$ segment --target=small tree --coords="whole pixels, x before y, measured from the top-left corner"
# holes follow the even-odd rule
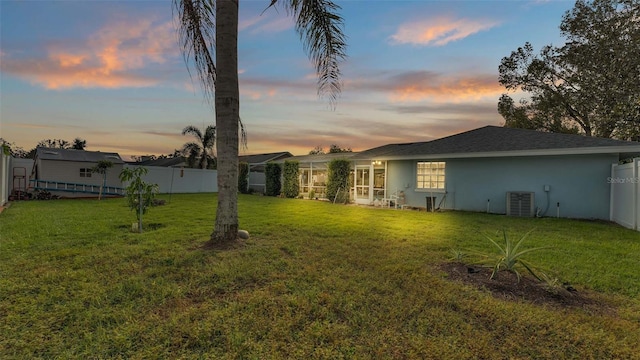
[[[272,162],[266,163],[265,172],[265,195],[270,196],[277,196],[280,194],[281,186],[281,168],[279,164]]]
[[[328,153],[332,154],[335,153],[348,153],[352,152],[352,149],[350,147],[346,148],[342,148],[336,144],[331,144],[329,149]]]
[[[329,162],[328,167],[328,175],[326,191],[326,195],[329,200],[341,203],[346,203],[350,201],[349,193],[350,189],[349,184],[349,176],[351,169],[351,163],[345,159],[334,159]]]
[[[239,191],[244,194],[250,193],[249,192],[248,182],[249,170],[249,164],[246,162],[241,162],[240,161],[239,166],[238,187]]]
[[[133,169],[124,168],[120,174],[119,177],[122,182],[129,182],[129,183],[125,190],[126,194],[127,203],[130,209],[136,211],[136,215],[138,222],[138,232],[142,232],[142,217],[147,211],[149,207],[153,206],[153,200],[158,192],[158,185],[148,183],[142,180],[143,175],[147,174],[148,170],[143,167],[137,167]]]
[[[101,199],[103,188],[106,187],[106,181],[107,173],[109,168],[113,167],[113,162],[106,160],[101,160],[90,170],[94,173],[97,173],[102,174],[103,180],[102,178],[102,183],[100,187],[99,194],[99,200]]]
[[[296,198],[299,194],[299,178],[298,180],[299,172],[299,163],[296,161],[284,161],[283,178],[283,193],[285,197],[290,198]]]
[[[71,146],[71,149],[80,150],[85,150],[87,144],[86,140],[76,137],[73,142]]]

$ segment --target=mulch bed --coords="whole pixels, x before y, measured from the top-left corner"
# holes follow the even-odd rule
[[[449,279],[490,291],[494,297],[509,301],[520,301],[560,308],[580,308],[594,312],[611,314],[616,312],[614,307],[606,302],[600,294],[584,290],[578,290],[567,284],[551,287],[527,274],[521,273],[521,278],[519,282],[516,274],[506,271],[501,271],[491,280],[492,268],[480,266],[473,266],[458,262],[441,263],[438,268],[446,273]]]

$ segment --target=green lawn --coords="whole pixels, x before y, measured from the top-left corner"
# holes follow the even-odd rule
[[[422,359],[639,359],[640,349],[640,233],[611,224],[559,219],[523,219],[472,213],[430,213],[335,205],[316,201],[240,196],[241,228],[249,230],[252,237],[243,248],[223,251],[200,250],[212,230],[216,199],[214,194],[173,195],[166,206],[152,208],[145,218],[146,232],[139,234],[129,231],[136,216],[126,208],[125,199],[16,202],[0,215],[0,359],[72,358],[173,359]],[[483,236],[505,229],[516,238],[535,227],[525,246],[552,246],[527,258],[542,269],[569,282],[581,292],[595,291],[607,300],[611,309],[606,311],[570,308],[564,309],[495,299],[489,292],[448,280],[435,266],[449,259],[451,248],[490,252],[493,246]]]

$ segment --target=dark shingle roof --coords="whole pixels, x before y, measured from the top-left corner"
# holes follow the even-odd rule
[[[344,152],[342,153],[319,154],[309,155],[305,155],[295,156],[277,161],[276,162],[280,163],[286,161],[297,161],[302,163],[319,162],[328,162],[334,159],[344,158],[349,159],[353,157],[359,153],[353,152]]]
[[[286,158],[293,156],[290,152],[278,152],[276,153],[257,154],[251,155],[245,155],[239,156],[239,162],[245,162],[251,164],[264,164],[268,162]]]
[[[162,158],[151,160],[146,160],[139,162],[133,162],[129,164],[139,166],[146,166],[169,167],[187,167],[186,159],[181,156],[176,157],[172,157]]]
[[[589,149],[593,152],[614,152],[610,148],[617,148],[617,152],[640,152],[640,143],[570,134],[549,133],[531,130],[510,128],[494,126],[486,126],[481,128],[426,142],[386,145],[361,152],[356,158],[363,159],[382,158],[410,158],[418,156],[441,155],[449,154],[498,153],[505,155],[509,153],[517,153],[545,151],[564,153]]]
[[[36,158],[42,160],[74,161],[77,162],[89,162],[96,163],[102,160],[110,161],[115,164],[123,164],[124,162],[119,155],[120,154],[114,153],[70,149],[50,148],[38,147],[36,151]]]

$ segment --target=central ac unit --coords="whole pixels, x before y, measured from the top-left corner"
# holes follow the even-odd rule
[[[506,192],[506,214],[509,216],[532,217],[535,215],[535,192]]]

